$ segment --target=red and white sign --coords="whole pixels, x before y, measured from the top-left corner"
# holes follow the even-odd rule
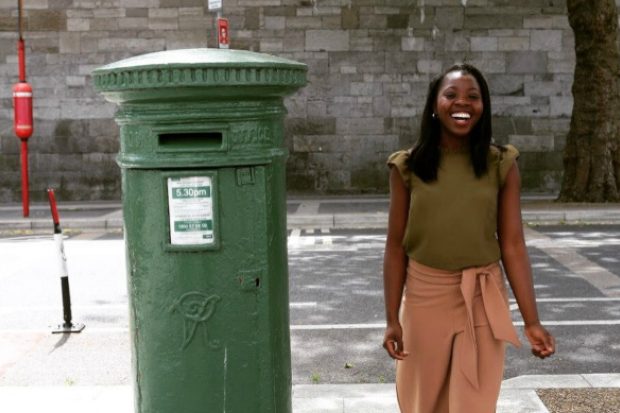
[[[219,48],[228,49],[229,47],[229,24],[228,19],[224,18],[218,18],[217,20],[218,40]]]

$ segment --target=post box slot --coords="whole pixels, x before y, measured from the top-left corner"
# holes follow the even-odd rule
[[[167,133],[159,135],[159,147],[164,150],[180,151],[213,150],[222,149],[223,141],[223,134],[220,132],[201,132],[199,133]]]

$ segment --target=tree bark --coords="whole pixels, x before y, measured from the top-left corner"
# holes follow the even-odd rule
[[[574,103],[570,127],[564,154],[564,173],[559,200],[565,202],[616,202],[620,200],[620,152],[619,148],[620,136],[620,54],[618,50],[618,11],[614,0],[567,0],[568,17],[575,36],[576,64],[572,89]]]

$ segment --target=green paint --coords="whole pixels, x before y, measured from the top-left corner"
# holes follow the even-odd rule
[[[121,148],[117,160],[122,169],[123,208],[125,220],[133,368],[136,413],[220,413],[291,413],[291,381],[286,240],[285,169],[286,151],[283,140],[284,97],[306,84],[306,65],[264,54],[236,50],[194,49],[154,53],[123,60],[93,71],[95,88],[111,101],[119,104],[116,119],[121,128]],[[186,202],[212,202],[213,218],[176,219],[173,231],[209,230],[214,242],[203,245],[171,245],[169,202],[172,198],[182,214]],[[169,199],[168,178],[203,177],[211,177],[210,186],[201,184],[174,187]]]

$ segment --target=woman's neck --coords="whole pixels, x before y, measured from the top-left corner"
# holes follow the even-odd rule
[[[439,146],[444,149],[451,150],[461,150],[467,147],[468,143],[468,137],[464,138],[460,137],[454,137],[443,135],[441,135]]]

